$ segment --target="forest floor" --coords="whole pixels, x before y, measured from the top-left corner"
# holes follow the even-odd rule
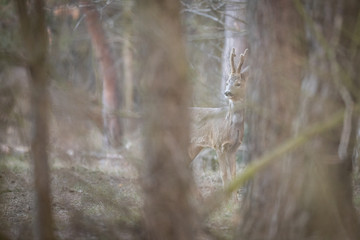
[[[120,158],[112,158],[92,159],[87,157],[63,155],[63,156],[51,156],[51,183],[53,203],[52,204],[55,223],[55,231],[58,239],[143,239],[141,213],[142,199],[140,186],[137,171],[129,162]],[[32,239],[32,225],[34,213],[34,200],[32,172],[28,154],[9,154],[0,156],[0,233],[11,239]],[[210,216],[204,228],[206,232],[204,239],[228,239],[232,234],[237,223],[236,214],[239,204],[228,202]],[[218,171],[198,169],[194,170],[196,181],[204,198],[222,187]]]
[[[82,155],[69,152],[65,154],[52,154],[50,158],[51,172],[52,206],[55,223],[55,232],[58,239],[144,239],[142,216],[142,207],[143,203],[137,170],[131,163],[124,158],[111,155],[101,157],[97,155],[87,153]],[[34,192],[32,170],[28,150],[20,151],[0,155],[0,240],[5,236],[9,239],[33,239],[32,227],[34,214]],[[211,214],[203,227],[204,233],[200,239],[231,239],[239,221],[237,217],[240,203],[229,201],[218,210]],[[221,188],[221,178],[216,166],[194,164],[193,169],[195,180],[203,197],[207,197]],[[360,181],[354,181],[354,202],[360,214]],[[242,170],[244,165],[238,164],[238,175]],[[207,159],[206,163],[215,163]],[[211,152],[206,154],[211,156]]]

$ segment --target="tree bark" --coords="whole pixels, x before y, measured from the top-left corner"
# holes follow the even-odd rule
[[[30,89],[31,93],[32,119],[31,155],[34,166],[35,196],[36,213],[35,222],[35,233],[36,239],[54,239],[51,200],[50,177],[48,161],[49,141],[49,122],[48,118],[49,110],[49,98],[48,87],[49,83],[48,79],[47,56],[48,39],[47,35],[44,10],[45,6],[43,0],[37,0],[33,2],[33,6],[29,7],[26,2],[19,0],[16,3],[19,17],[21,33],[24,40],[25,52],[26,59],[31,81]]]
[[[145,166],[143,171],[144,211],[147,234],[147,238],[163,240],[172,239],[194,239],[197,227],[196,212],[191,203],[190,190],[193,181],[191,172],[187,165],[187,152],[189,136],[189,116],[188,109],[190,98],[190,93],[183,39],[179,13],[180,9],[179,2],[170,0],[153,0],[149,1],[141,1],[136,8],[136,14],[139,18],[137,29],[141,34],[142,44],[138,47],[141,54],[141,79],[145,80],[144,99],[144,134],[145,138],[144,145]]]
[[[105,145],[115,148],[121,145],[123,130],[120,119],[121,97],[119,90],[116,65],[111,55],[111,50],[106,38],[106,35],[101,24],[99,12],[97,10],[95,5],[89,0],[81,0],[81,9],[86,16],[85,20],[90,37],[103,73],[103,113],[104,135],[104,139]]]
[[[249,110],[249,138],[247,146],[252,160],[302,132],[312,123],[321,122],[331,118],[341,109],[345,111],[343,126],[338,125],[326,133],[312,139],[300,149],[284,156],[275,164],[258,174],[251,183],[250,188],[247,192],[241,214],[243,220],[239,229],[240,236],[247,240],[258,239],[325,239],[360,239],[359,224],[352,201],[351,186],[351,160],[354,138],[354,115],[348,114],[351,107],[349,102],[358,102],[355,96],[359,93],[358,77],[352,73],[358,63],[358,55],[355,62],[346,61],[342,52],[351,53],[346,34],[355,34],[354,20],[359,14],[360,4],[353,0],[341,1],[288,1],[284,0],[264,1],[249,1],[249,42],[251,50],[251,78],[248,86],[250,95],[249,102],[253,108]],[[340,151],[345,143],[345,154]],[[349,134],[343,131],[349,131],[349,125],[353,127]],[[354,95],[349,87],[353,88]]]
[[[133,111],[134,103],[134,84],[135,86],[134,71],[133,48],[132,44],[133,40],[132,25],[133,18],[132,14],[133,8],[133,2],[129,2],[125,3],[123,12],[124,18],[123,17],[124,33],[122,49],[123,62],[124,82],[124,89],[123,93],[125,101],[125,110],[128,114]],[[129,136],[133,131],[135,126],[134,123],[134,119],[128,118],[124,120],[124,135]]]
[[[224,90],[226,81],[231,71],[229,61],[232,48],[235,48],[237,56],[241,53],[248,47],[246,35],[246,1],[242,0],[228,1],[225,6],[224,15],[225,22],[224,27],[225,28],[224,33],[224,44],[222,56],[222,76],[221,89]]]

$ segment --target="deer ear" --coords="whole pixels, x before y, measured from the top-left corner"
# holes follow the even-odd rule
[[[234,62],[234,59],[236,55],[235,52],[235,48],[232,48],[232,51],[230,55],[231,70],[231,74],[237,73],[236,72],[235,66]]]
[[[248,80],[250,73],[250,67],[248,66],[244,68],[241,72],[241,79],[245,80],[246,81]]]
[[[246,54],[247,56],[248,49],[245,49],[244,54],[243,52],[240,56],[240,60],[239,64],[237,68],[237,72],[236,70],[237,73],[241,73],[241,69],[245,60]]]

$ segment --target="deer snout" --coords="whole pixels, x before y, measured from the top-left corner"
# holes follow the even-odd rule
[[[231,97],[234,95],[229,91],[225,91],[224,95],[227,97]]]

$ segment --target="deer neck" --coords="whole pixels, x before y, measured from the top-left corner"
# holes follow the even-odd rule
[[[244,105],[244,101],[242,100],[235,101],[229,100],[229,113],[233,115],[234,114],[241,114],[243,111]]]
[[[227,118],[230,122],[231,125],[235,125],[235,127],[240,128],[243,122],[243,118],[244,116],[243,112],[244,106],[244,102],[243,100],[235,101],[229,100],[229,111],[227,117]]]

